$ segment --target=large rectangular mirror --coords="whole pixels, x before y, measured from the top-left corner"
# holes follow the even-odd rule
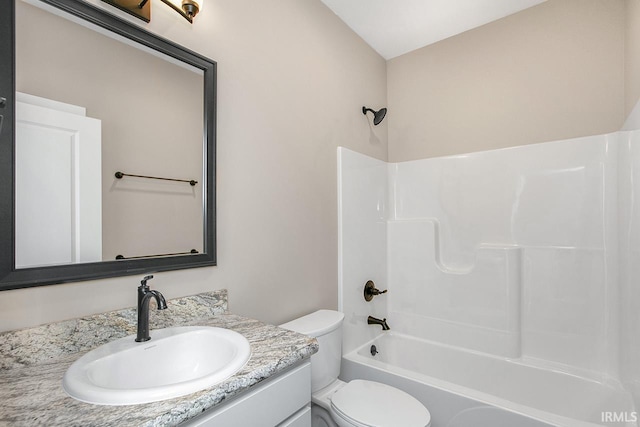
[[[215,101],[216,63],[79,0],[0,0],[0,59],[8,65],[0,70],[0,97],[5,99],[0,115],[0,290],[149,272],[215,265]]]

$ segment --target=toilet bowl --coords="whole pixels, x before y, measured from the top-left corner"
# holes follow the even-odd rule
[[[320,348],[318,352],[311,357],[312,417],[312,427],[429,427],[431,419],[429,411],[417,399],[405,392],[391,386],[377,382],[358,379],[346,383],[338,379],[342,354],[341,350],[343,313],[330,310],[320,310],[279,326],[280,327],[314,337],[318,340]]]
[[[311,404],[311,427],[337,427],[337,424],[333,420],[329,412],[323,408],[317,405]]]

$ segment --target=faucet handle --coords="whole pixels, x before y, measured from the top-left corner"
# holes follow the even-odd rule
[[[141,284],[142,287],[147,287],[147,281],[153,278],[155,276],[151,275],[147,275],[142,279]]]
[[[372,300],[374,296],[386,293],[389,290],[385,290],[381,291],[376,288],[374,282],[370,280],[366,282],[364,289],[364,299],[368,302]]]

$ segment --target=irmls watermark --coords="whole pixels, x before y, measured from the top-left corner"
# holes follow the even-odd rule
[[[620,412],[612,411],[602,411],[601,414],[601,422],[618,423],[628,423],[630,422],[635,423],[638,419],[638,413],[634,411],[618,411]]]

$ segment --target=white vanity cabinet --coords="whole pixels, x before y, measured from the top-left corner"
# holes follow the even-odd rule
[[[286,371],[268,379],[225,403],[205,412],[201,415],[180,425],[186,427],[311,427],[310,405],[311,393],[311,374],[310,363],[308,359]]]

